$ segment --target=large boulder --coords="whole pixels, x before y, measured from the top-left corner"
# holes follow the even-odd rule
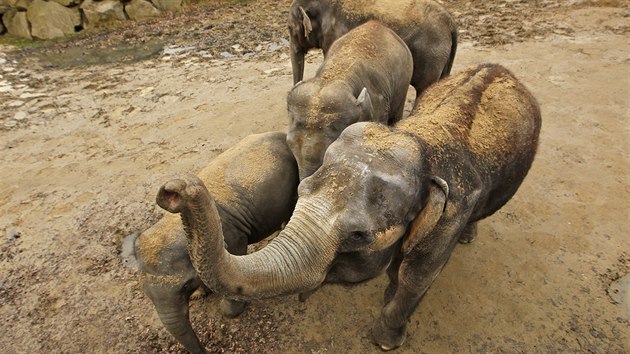
[[[123,4],[120,0],[104,0],[100,1],[88,0],[84,0],[80,7],[83,11],[86,18],[87,26],[92,27],[98,26],[100,24],[111,23],[109,22],[126,20]]]
[[[66,7],[68,7],[79,4],[82,1],[80,0],[50,0]]]
[[[151,0],[151,1],[159,10],[166,11],[173,11],[171,12],[179,11],[182,7],[188,3],[187,0]]]
[[[10,9],[3,14],[2,18],[3,22],[6,27],[9,34],[19,37],[30,39],[32,39],[31,33],[29,29],[29,24],[27,20],[26,12],[19,12],[14,9]]]
[[[32,2],[34,0],[8,0],[6,1],[8,6],[22,11],[26,11]]]
[[[31,25],[31,33],[33,37],[44,39],[50,39],[60,37],[66,34],[74,33],[76,27],[81,25],[81,17],[78,8],[67,8],[55,2],[49,2],[41,0],[33,0],[27,11],[27,17]]]
[[[8,11],[10,7],[9,2],[9,0],[0,0],[0,14],[2,14]]]
[[[131,20],[139,20],[154,17],[160,16],[160,11],[156,8],[149,2],[144,0],[132,0],[125,5],[125,11]]]

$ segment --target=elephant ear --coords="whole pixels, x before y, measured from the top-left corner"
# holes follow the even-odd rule
[[[363,110],[361,111],[368,113],[368,114],[372,112],[372,103],[371,98],[367,90],[368,89],[364,87],[357,98],[355,103],[358,106]],[[369,118],[365,118],[366,120]]]
[[[309,38],[308,37],[312,30],[312,26],[311,21],[303,7],[300,6],[299,9],[302,15],[302,23],[304,28],[305,38]]]
[[[439,177],[435,176],[431,178],[431,183],[429,190],[428,200],[425,206],[418,215],[412,222],[406,237],[403,242],[402,247],[403,254],[406,255],[433,230],[446,209],[449,192],[448,183]]]

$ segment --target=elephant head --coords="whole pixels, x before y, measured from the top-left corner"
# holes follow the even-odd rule
[[[154,304],[160,319],[169,333],[191,353],[207,353],[197,337],[192,327],[189,317],[189,298],[197,289],[205,288],[191,263],[187,248],[187,242],[184,231],[178,218],[167,214],[163,219],[141,234],[134,242],[134,250],[141,276],[143,290]]]
[[[314,174],[300,183],[298,204],[293,215],[283,231],[268,245],[259,251],[246,256],[236,257],[224,251],[220,228],[216,227],[217,215],[215,203],[201,181],[192,175],[169,181],[161,189],[157,197],[158,204],[168,211],[180,213],[187,232],[191,257],[201,279],[213,290],[237,298],[261,298],[293,293],[306,292],[320,286],[338,254],[349,252],[379,252],[395,245],[404,236],[409,223],[417,217],[419,212],[429,202],[431,193],[441,194],[443,198],[433,198],[443,205],[432,209],[439,218],[446,200],[445,193],[439,188],[430,188],[430,177],[424,169],[425,158],[417,140],[405,134],[393,132],[388,127],[372,123],[358,123],[348,128],[327,150],[322,167]],[[427,216],[427,220],[434,220],[435,216]]]
[[[324,154],[329,145],[338,138],[341,133],[347,126],[360,121],[370,121],[374,115],[374,111],[370,96],[365,87],[356,96],[346,85],[338,84],[323,86],[320,80],[314,79],[304,82],[298,83],[290,92],[287,99],[288,107],[289,125],[287,137],[287,143],[296,159],[299,171],[300,180],[309,176],[321,166]]]

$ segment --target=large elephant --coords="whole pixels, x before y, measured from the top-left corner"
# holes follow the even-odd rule
[[[341,133],[348,125],[362,121],[373,121],[388,124],[393,124],[402,118],[406,97],[413,68],[412,57],[406,45],[395,33],[379,22],[370,21],[354,29],[335,41],[315,77],[295,85],[287,97],[289,123],[287,142],[296,159],[301,179],[309,176],[320,166],[326,149]]]
[[[380,20],[395,31],[408,46],[413,56],[414,66],[411,82],[418,96],[432,83],[449,74],[454,60],[457,46],[457,25],[447,10],[434,1],[424,0],[390,0],[386,1],[370,0],[294,0],[289,10],[288,26],[290,38],[290,51],[294,84],[302,80],[304,69],[304,56],[311,48],[321,48],[326,57],[334,41],[352,29],[372,19]]]
[[[199,173],[199,178],[205,183],[216,202],[217,211],[227,251],[236,255],[247,254],[247,245],[259,241],[280,228],[282,223],[288,221],[296,202],[298,180],[297,167],[292,155],[286,144],[286,134],[278,132],[249,136],[217,157]],[[167,214],[160,221],[144,232],[134,241],[135,254],[142,276],[143,290],[154,304],[162,322],[170,333],[191,353],[205,353],[205,349],[196,336],[189,320],[188,302],[192,293],[206,288],[198,276],[190,261],[184,229],[178,215]],[[221,312],[228,317],[234,317],[244,310],[245,302],[225,299],[220,302]]]
[[[506,69],[497,65],[486,64],[471,68],[438,82],[425,92],[411,116],[391,127],[375,123],[357,123],[347,128],[326,152],[323,164],[313,175],[301,181],[298,190],[299,198],[293,215],[283,231],[270,243],[259,251],[243,257],[232,256],[224,250],[220,227],[215,203],[200,181],[192,176],[168,181],[157,195],[157,203],[168,211],[180,213],[188,232],[190,255],[199,275],[210,288],[222,294],[241,299],[267,297],[308,291],[317,287],[334,271],[336,279],[353,281],[366,263],[367,277],[372,276],[378,265],[385,267],[386,262],[378,262],[385,252],[394,252],[387,270],[390,282],[385,292],[385,306],[371,329],[375,342],[385,350],[399,347],[405,339],[407,322],[422,297],[447,261],[458,240],[470,240],[475,234],[476,222],[494,213],[512,197],[527,174],[536,153],[541,122],[539,107],[530,92]],[[353,259],[359,263],[348,264]]]

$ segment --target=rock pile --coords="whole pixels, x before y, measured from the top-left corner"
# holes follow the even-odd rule
[[[0,35],[7,33],[18,37],[30,39],[36,38],[41,39],[52,39],[83,30],[85,28],[96,27],[116,21],[137,20],[159,16],[163,12],[174,12],[179,10],[184,6],[188,4],[188,0],[0,0]]]

